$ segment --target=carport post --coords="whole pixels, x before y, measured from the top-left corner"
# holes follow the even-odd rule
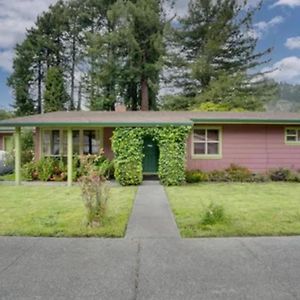
[[[20,127],[16,127],[15,130],[15,183],[17,186],[21,184],[21,129]]]
[[[67,157],[68,177],[67,175],[68,181],[68,186],[71,187],[72,185],[72,179],[73,161],[73,143],[72,128],[68,128],[67,137],[67,146],[68,152]]]

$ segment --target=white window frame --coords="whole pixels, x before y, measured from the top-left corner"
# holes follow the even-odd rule
[[[191,140],[191,155],[192,159],[221,159],[222,157],[222,137],[223,139],[222,127],[220,126],[202,126],[198,125],[193,127],[192,135]],[[219,141],[215,141],[212,143],[218,143],[219,147],[219,153],[217,154],[208,154],[207,151],[208,142],[207,137],[207,130],[218,130],[219,132]],[[205,145],[205,154],[195,154],[194,151],[194,144],[198,142],[194,140],[194,130],[197,130],[205,130],[206,139],[205,142],[203,142]]]
[[[64,132],[67,132],[68,128],[41,128],[40,146],[41,156],[44,157],[67,157],[67,150],[65,154],[64,152]],[[49,131],[51,132],[57,130],[60,132],[60,148],[59,155],[54,155],[50,153],[44,153],[43,145],[44,141],[44,136],[45,132]],[[104,145],[104,136],[103,132],[104,132],[103,128],[72,128],[72,134],[74,130],[75,131],[79,131],[79,152],[81,152],[77,154],[81,156],[85,154],[83,154],[83,131],[88,130],[94,130],[96,133],[96,139],[99,144],[99,154]],[[51,143],[50,145],[50,152],[51,150]],[[51,136],[50,138],[50,144],[51,142]]]
[[[289,145],[293,145],[300,146],[300,140],[298,140],[298,136],[300,136],[300,127],[285,127],[285,144]],[[288,141],[288,136],[292,136],[296,137],[296,141]],[[296,134],[295,135],[289,134],[288,135],[288,130],[296,130]]]

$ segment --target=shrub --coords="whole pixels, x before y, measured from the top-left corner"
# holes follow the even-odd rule
[[[209,182],[210,181],[215,182],[225,182],[229,181],[228,175],[227,175],[226,171],[222,170],[215,170],[208,173]]]
[[[231,164],[229,168],[225,169],[225,171],[227,174],[228,179],[229,181],[238,182],[246,182],[251,180],[252,174],[250,170],[245,167],[239,166],[235,164]]]
[[[298,172],[292,172],[292,170],[288,178],[287,177],[287,181],[292,182],[300,182],[300,174],[299,170]]]
[[[209,180],[209,178],[208,174],[200,170],[196,170],[198,171],[187,171],[186,174],[186,182],[189,183],[197,183],[207,181]]]
[[[38,161],[37,165],[38,179],[42,181],[49,181],[52,177],[54,173],[55,169],[55,163],[53,159],[54,158],[46,157],[44,158],[43,158],[39,161]]]
[[[207,208],[206,208],[202,218],[201,224],[204,225],[213,225],[217,223],[221,223],[225,221],[226,220],[225,215],[224,207],[222,205],[211,202]]]
[[[26,180],[30,181],[32,180],[36,180],[38,179],[38,175],[37,166],[36,162],[32,161],[23,165],[22,170],[22,177]]]
[[[279,168],[277,169],[271,170],[269,173],[269,175],[272,181],[288,181],[288,180],[291,176],[291,171],[289,169],[283,168]]]
[[[86,222],[87,226],[96,227],[102,224],[107,212],[107,205],[109,197],[109,187],[107,183],[105,178],[94,171],[91,171],[89,175],[83,176],[79,179],[80,187],[81,185],[82,196],[86,210]]]
[[[257,183],[268,182],[270,181],[270,177],[264,174],[262,174],[256,173],[258,174],[252,174],[251,178],[249,178],[248,182],[255,182]]]

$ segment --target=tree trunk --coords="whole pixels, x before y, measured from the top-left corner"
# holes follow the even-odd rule
[[[75,80],[75,73],[76,55],[76,39],[74,35],[73,34],[72,41],[72,55],[71,72],[71,85],[70,102],[70,108],[69,106],[70,111],[73,111],[75,109],[74,102],[74,98]]]
[[[42,64],[40,59],[38,62],[38,93],[37,106],[37,110],[38,114],[41,114],[42,112],[42,78]]]
[[[141,110],[144,111],[149,111],[149,93],[147,79],[144,77],[142,77],[141,84]]]
[[[77,107],[77,111],[80,111],[81,110],[82,94],[82,85],[80,81],[78,91],[78,100]]]

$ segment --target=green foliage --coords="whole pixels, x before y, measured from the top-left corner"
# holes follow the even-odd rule
[[[26,180],[57,181],[67,181],[67,163],[65,158],[59,158],[45,157],[38,161],[31,161],[23,165],[22,170],[23,178]],[[75,182],[79,178],[83,176],[87,176],[92,171],[108,179],[113,177],[114,166],[114,162],[109,160],[101,155],[100,156],[94,155],[89,155],[80,157],[76,155],[73,158],[73,179]]]
[[[228,176],[226,172],[227,171],[221,170],[214,170],[208,173],[209,181],[216,182],[225,182],[229,181]]]
[[[81,187],[82,195],[83,200],[86,208],[86,222],[87,226],[95,227],[99,226],[103,224],[103,220],[106,215],[107,211],[107,204],[109,197],[109,187],[107,183],[105,177],[101,176],[91,168],[88,175],[82,176],[79,181]]]
[[[271,48],[257,52],[257,38],[245,33],[252,30],[254,16],[260,8],[260,3],[255,6],[248,6],[248,1],[227,0],[223,1],[197,0],[190,0],[187,13],[183,18],[179,18],[179,24],[174,30],[169,49],[169,70],[168,75],[169,87],[173,82],[173,87],[177,89],[179,94],[184,100],[187,109],[195,107],[197,109],[202,103],[211,102],[218,104],[223,103],[231,110],[239,109],[248,110],[263,110],[265,103],[273,98],[277,91],[276,84],[265,79],[264,74],[257,73],[258,67],[268,62],[268,56],[271,52]],[[178,107],[178,103],[174,102],[174,106]]]
[[[54,159],[53,159],[49,157],[44,157],[46,158],[43,158],[39,161],[38,161],[37,165],[38,179],[42,181],[49,181],[51,178],[54,172],[54,167],[55,167],[54,163]]]
[[[51,67],[48,71],[46,79],[44,97],[44,108],[45,112],[61,111],[65,109],[65,105],[69,99],[69,97],[66,91],[64,82],[63,73],[61,69],[57,67]]]
[[[159,160],[159,167],[158,174],[161,181],[164,185],[177,185],[183,183],[185,180],[185,174],[184,170],[185,166],[185,155],[186,141],[190,128],[188,127],[181,126],[179,127],[167,127],[145,128],[119,128],[115,129],[112,140],[112,147],[115,154],[115,178],[123,185],[137,185],[141,183],[143,178],[143,169],[142,165],[143,157],[143,137],[148,136],[152,136],[154,140],[158,143],[160,155]]]
[[[190,131],[190,127],[186,126],[181,126],[179,127],[169,127],[155,128],[154,138],[157,140],[159,148],[160,153],[159,162],[159,170],[158,174],[162,184],[169,186],[172,185],[179,185],[185,182],[185,172],[186,146],[186,142],[188,135]]]
[[[232,164],[224,170],[214,170],[209,172],[205,172],[201,170],[186,171],[186,183],[197,183],[206,181],[213,182],[254,182],[259,183],[273,181],[279,181],[300,182],[300,171],[295,171],[285,168],[280,168],[271,170],[265,174],[257,173],[252,173],[248,168],[234,164]]]
[[[32,161],[23,165],[22,170],[22,177],[23,179],[28,181],[37,180],[38,178],[37,166],[36,162]]]
[[[32,161],[34,157],[34,143],[33,132],[31,131],[22,131],[21,138],[21,163],[24,164]]]
[[[138,185],[142,182],[143,176],[142,168],[143,152],[143,128],[118,128],[114,130],[112,141],[112,148],[114,152],[115,156],[115,177],[118,182],[122,185]]]
[[[0,109],[0,120],[3,120],[11,118],[14,116],[13,113],[4,109]]]
[[[269,175],[272,181],[288,181],[288,180],[291,176],[292,173],[291,170],[284,168],[277,168],[279,169],[270,170]]]
[[[200,170],[196,171],[187,171],[186,174],[186,182],[189,183],[195,183],[204,182],[209,180],[209,178],[208,174]]]
[[[204,181],[219,182],[262,182],[266,181],[264,175],[254,175],[250,170],[245,167],[236,165],[232,163],[229,167],[224,170],[214,170],[209,172],[205,172],[200,170],[188,171],[186,173],[186,181],[189,183],[195,183]]]
[[[222,205],[211,202],[208,206],[204,211],[204,213],[201,222],[202,225],[214,225],[218,223],[222,223],[226,220],[224,207]]]
[[[235,165],[237,164],[231,164],[229,168],[225,169],[225,171],[229,180],[229,181],[236,182],[247,182],[251,180],[252,176],[252,172],[248,169],[246,167]]]

